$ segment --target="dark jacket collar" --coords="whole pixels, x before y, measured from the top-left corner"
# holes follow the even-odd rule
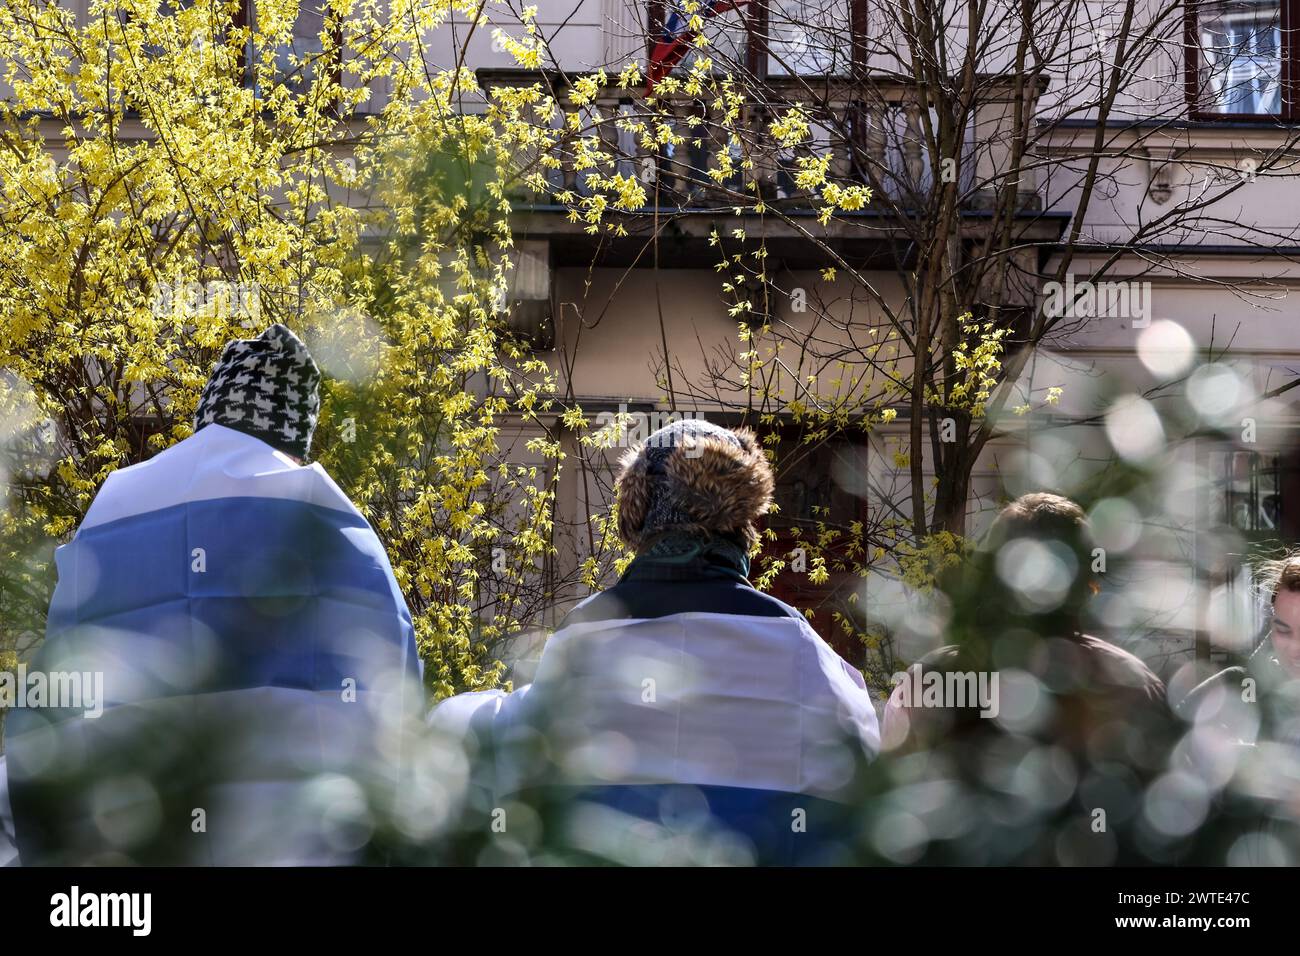
[[[620,581],[651,580],[666,581],[726,578],[748,583],[749,559],[747,551],[736,541],[724,536],[703,537],[677,532],[670,532],[660,536],[643,549],[624,572]]]

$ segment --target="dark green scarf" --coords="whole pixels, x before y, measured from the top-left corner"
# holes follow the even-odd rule
[[[624,579],[644,574],[658,576],[656,572],[674,568],[692,572],[702,578],[717,577],[728,577],[747,583],[750,569],[749,553],[740,542],[729,537],[717,535],[705,536],[686,532],[670,531],[660,536],[636,557],[625,573]]]

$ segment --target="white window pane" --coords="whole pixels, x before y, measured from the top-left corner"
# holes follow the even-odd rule
[[[850,0],[769,0],[768,29],[768,71],[770,75],[844,75],[849,73],[852,49],[850,25],[851,21]]]
[[[1229,115],[1278,115],[1281,111],[1280,85],[1282,40],[1279,0],[1230,0],[1202,7],[1198,15],[1201,105],[1202,110]]]

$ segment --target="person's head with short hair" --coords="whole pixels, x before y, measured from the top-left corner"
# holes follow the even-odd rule
[[[1017,537],[1051,538],[1065,540],[1088,537],[1090,530],[1087,516],[1082,507],[1072,500],[1060,495],[1044,492],[1035,492],[1022,495],[1003,508],[991,526],[989,533],[990,538],[1000,544]]]
[[[1022,495],[1004,507],[993,522],[976,555],[979,566],[969,587],[976,590],[967,597],[979,607],[981,627],[1020,626],[1037,633],[1075,632],[1081,629],[1083,609],[1100,588],[1093,570],[1094,556],[1090,522],[1082,506],[1059,494],[1036,492]]]
[[[1081,631],[1081,610],[1091,594],[1092,570],[1085,560],[1091,549],[1087,514],[1075,501],[1057,494],[1036,491],[1016,498],[1002,509],[966,560],[946,569],[939,582],[953,610],[945,634],[951,643],[923,657],[916,665],[922,670],[966,673],[1016,668],[1030,670],[1041,657],[1040,640],[1069,637]],[[988,727],[976,709],[961,708],[928,714],[923,706],[897,724],[897,714],[886,726],[913,728],[913,744]],[[891,743],[897,742],[899,730],[891,730]]]
[[[1300,549],[1281,558],[1263,563],[1261,570],[1261,582],[1271,597],[1273,617],[1270,635],[1274,651],[1280,664],[1293,676],[1300,677]]]

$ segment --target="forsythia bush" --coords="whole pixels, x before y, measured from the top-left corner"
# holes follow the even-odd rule
[[[458,100],[476,89],[469,69],[431,70],[423,44],[451,16],[479,18],[483,7],[467,0],[336,0],[310,5],[293,0],[238,0],[92,0],[86,15],[44,0],[8,0],[0,11],[0,260],[0,608],[0,662],[37,641],[53,582],[52,547],[72,534],[106,476],[188,436],[199,393],[223,344],[280,320],[304,335],[326,374],[321,424],[313,451],[380,531],[415,617],[430,688],[440,694],[499,681],[492,643],[520,625],[543,596],[529,592],[533,564],[550,546],[551,496],[560,456],[556,442],[537,440],[530,449],[543,468],[507,464],[497,445],[503,421],[534,422],[550,408],[551,372],[505,336],[499,307],[509,274],[506,184],[524,174],[516,154],[535,139],[532,125],[505,111],[464,118]],[[311,10],[324,11],[310,43],[294,45],[294,23]],[[508,539],[508,565],[485,582],[485,551]]]

